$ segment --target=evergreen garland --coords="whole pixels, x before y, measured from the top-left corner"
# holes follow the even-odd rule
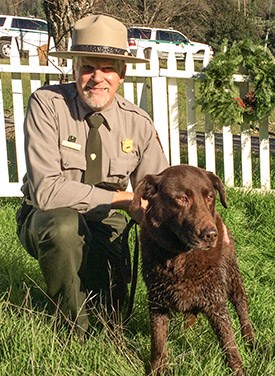
[[[227,125],[240,124],[246,121],[253,123],[257,123],[264,118],[269,116],[275,105],[275,62],[274,58],[269,50],[265,51],[263,47],[255,44],[248,40],[236,42],[229,48],[213,57],[209,64],[204,70],[201,79],[199,104],[201,104],[203,110],[209,113],[213,121],[220,126]],[[246,73],[249,83],[249,90],[243,98],[240,99],[239,88],[233,79],[233,74],[241,74],[240,69]]]

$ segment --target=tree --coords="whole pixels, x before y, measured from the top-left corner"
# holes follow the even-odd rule
[[[0,13],[3,14],[13,15],[20,16],[31,16],[29,15],[39,18],[45,18],[45,14],[44,13],[42,4],[42,0],[1,0]]]
[[[74,25],[77,20],[89,14],[93,13],[96,4],[98,0],[76,0],[78,1],[70,0],[44,0],[43,4],[46,17],[48,22],[49,28],[49,33],[54,39],[55,45],[57,50],[67,50],[68,37],[71,36],[71,32]]]
[[[191,38],[199,38],[202,42],[204,39],[204,29],[205,21],[210,13],[210,8],[206,0],[121,0],[105,0],[104,2],[98,3],[96,10],[109,15],[115,16],[127,26],[136,25],[141,25],[153,27],[164,27],[162,28],[172,27],[186,34]]]
[[[208,20],[208,30],[206,34],[207,39],[217,52],[222,47],[224,39],[227,39],[229,48],[234,41],[240,41],[245,39],[249,39],[255,42],[259,43],[261,40],[262,29],[257,24],[253,18],[246,16],[241,12],[238,9],[236,1],[220,0],[212,3],[212,14]]]

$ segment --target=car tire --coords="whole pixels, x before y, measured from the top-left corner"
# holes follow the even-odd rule
[[[0,41],[0,57],[3,58],[9,58],[10,54],[11,46],[11,42],[7,40],[2,40],[4,41]]]

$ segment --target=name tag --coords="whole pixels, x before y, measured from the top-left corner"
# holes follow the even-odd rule
[[[69,141],[65,140],[63,140],[61,144],[63,146],[67,147],[71,149],[78,150],[78,152],[81,148],[81,145],[74,142]]]

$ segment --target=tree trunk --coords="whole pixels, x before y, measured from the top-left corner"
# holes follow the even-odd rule
[[[43,5],[47,21],[48,21],[49,35],[53,37],[55,44],[56,50],[62,50],[66,51],[68,43],[68,38],[71,37],[72,30],[75,23],[78,19],[82,18],[87,15],[93,13],[96,3],[101,0],[44,0]]]

